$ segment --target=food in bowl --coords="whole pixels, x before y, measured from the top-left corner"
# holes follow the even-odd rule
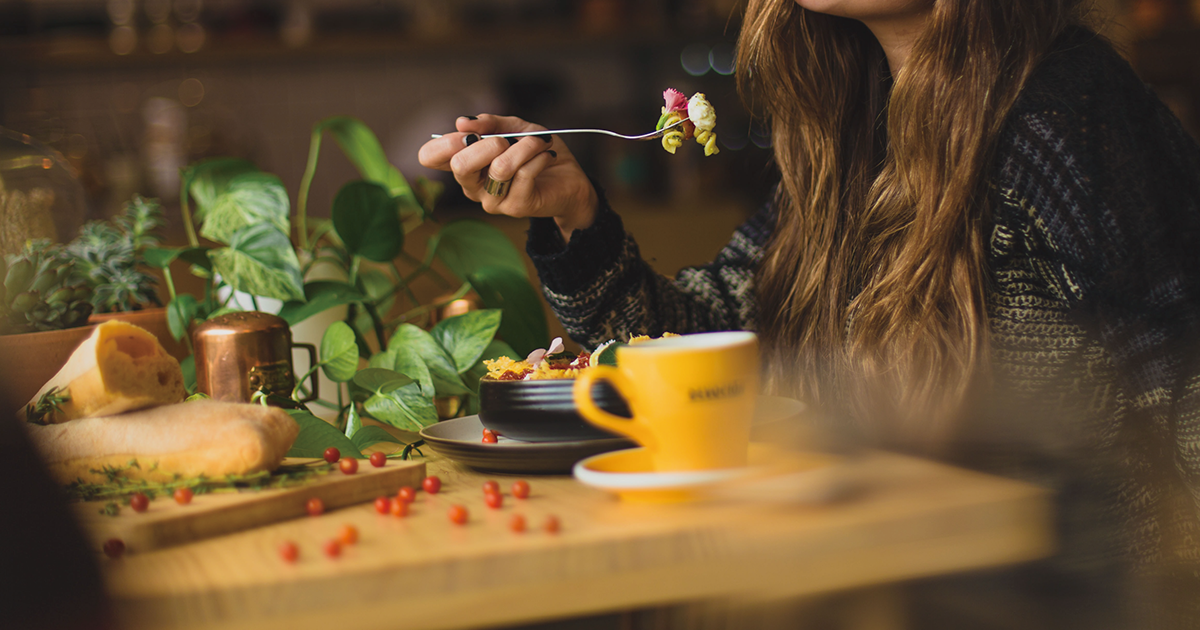
[[[600,358],[612,352],[613,344],[603,344],[593,352],[582,351],[577,355],[565,352],[560,339],[555,339],[548,349],[534,351],[524,361],[505,357],[485,361],[489,373],[479,382],[480,408],[479,417],[483,426],[507,438],[535,442],[586,440],[621,437],[590,424],[577,413],[573,392],[575,378],[583,371],[598,363]],[[593,398],[603,410],[624,417],[632,416],[624,400],[608,383],[599,382],[593,387]],[[649,340],[649,336],[638,336],[629,340],[631,344]],[[677,335],[666,333],[664,337]]]

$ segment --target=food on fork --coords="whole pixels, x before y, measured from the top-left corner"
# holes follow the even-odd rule
[[[681,92],[669,87],[663,94],[665,103],[662,109],[662,114],[656,126],[657,131],[683,120],[681,125],[664,133],[661,140],[664,149],[673,154],[682,144],[684,140],[694,137],[698,143],[702,145],[706,156],[714,155],[719,152],[716,142],[715,130],[716,118],[715,110],[703,93],[696,93],[689,100]]]

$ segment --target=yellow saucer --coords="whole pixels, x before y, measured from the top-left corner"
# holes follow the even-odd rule
[[[805,474],[809,471],[822,471],[832,468],[841,458],[827,454],[791,452],[766,443],[751,443],[749,453],[749,465],[741,468],[689,471],[654,471],[649,452],[642,447],[611,452],[593,456],[576,463],[573,470],[575,478],[584,484],[612,492],[624,501],[640,503],[669,503],[700,500],[726,495],[720,490],[731,483],[782,475]]]

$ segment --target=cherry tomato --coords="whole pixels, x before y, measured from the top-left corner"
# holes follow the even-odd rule
[[[338,539],[343,544],[348,546],[356,544],[358,540],[358,530],[353,524],[343,524],[338,532]]]
[[[503,503],[503,496],[497,492],[485,492],[485,502],[490,508],[495,509],[501,508]]]
[[[306,503],[306,510],[310,516],[320,516],[325,510],[323,502],[320,498],[312,497]]]
[[[437,494],[441,488],[441,482],[439,477],[435,476],[428,476],[422,481],[422,486],[425,491],[430,494]]]
[[[323,550],[326,555],[331,558],[336,558],[342,553],[342,546],[338,539],[330,539],[324,543]]]
[[[341,457],[340,451],[335,447],[328,447],[324,452],[323,457],[325,461],[331,464],[338,462]]]
[[[149,505],[149,500],[148,496],[139,492],[133,494],[130,498],[130,507],[137,512],[143,512],[147,510]]]
[[[546,532],[552,534],[558,533],[561,527],[559,519],[553,515],[548,515],[543,522],[543,527]]]
[[[380,514],[387,514],[391,510],[392,502],[390,498],[385,496],[381,496],[376,498],[374,502],[375,510]]]
[[[106,541],[103,546],[103,553],[110,558],[119,558],[124,552],[126,547],[124,543],[121,539],[113,538]]]
[[[488,429],[483,429],[482,436],[482,443],[489,443],[493,444],[498,442],[497,436],[492,430]]]
[[[530,493],[530,486],[528,482],[524,480],[517,480],[512,485],[511,490],[513,497],[520,499],[527,499]]]
[[[414,488],[410,486],[402,486],[397,493],[397,499],[402,502],[411,503],[416,499],[416,492]]]
[[[299,550],[296,544],[291,541],[285,541],[279,545],[278,552],[283,560],[288,563],[294,563],[298,558]]]
[[[352,457],[343,457],[339,463],[339,467],[342,472],[347,475],[351,475],[356,473],[358,469],[358,460]]]
[[[509,528],[514,532],[520,533],[526,531],[526,519],[521,514],[513,514],[509,521]]]
[[[369,458],[371,465],[378,468],[380,467],[384,467],[386,463],[386,455],[381,452],[374,452]]]
[[[190,504],[194,495],[192,488],[182,487],[176,489],[173,494],[174,499],[178,504],[183,505]]]
[[[487,480],[483,485],[483,490],[485,494],[492,493],[498,494],[500,491],[498,482],[494,480]]]
[[[406,517],[408,513],[409,503],[398,499],[391,502],[390,511],[393,516],[400,517]]]
[[[449,507],[448,516],[451,521],[452,522],[457,525],[464,525],[468,520],[468,512],[466,508],[458,503]]]

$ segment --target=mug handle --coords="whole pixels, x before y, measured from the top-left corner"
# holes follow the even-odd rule
[[[652,447],[656,445],[656,441],[648,426],[637,417],[636,410],[633,418],[625,418],[602,410],[595,403],[591,395],[592,386],[598,380],[607,380],[629,403],[630,409],[637,409],[632,394],[636,391],[624,373],[612,366],[598,365],[581,372],[574,382],[573,397],[580,415],[593,424],[616,433],[629,436],[643,446]]]
[[[310,376],[311,392],[310,396],[299,401],[301,403],[306,403],[315,400],[319,397],[319,370],[314,370]],[[293,343],[292,346],[302,348],[308,352],[310,360],[309,366],[317,366],[317,357],[315,345],[306,343]]]

